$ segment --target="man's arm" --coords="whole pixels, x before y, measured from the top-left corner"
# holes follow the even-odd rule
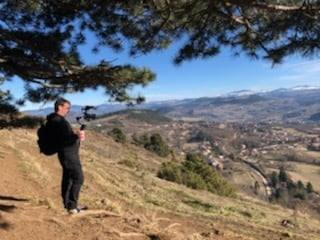
[[[59,127],[59,137],[61,146],[64,147],[70,146],[74,144],[75,144],[78,139],[79,138],[77,134],[75,134],[71,127],[71,125],[65,120],[61,121],[60,120]]]

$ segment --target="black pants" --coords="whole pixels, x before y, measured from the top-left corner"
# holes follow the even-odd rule
[[[67,209],[73,209],[77,207],[80,190],[83,184],[84,180],[81,164],[79,156],[79,146],[71,146],[62,150],[58,152],[58,157],[60,161],[63,170],[61,186],[61,194],[63,201],[64,207]]]

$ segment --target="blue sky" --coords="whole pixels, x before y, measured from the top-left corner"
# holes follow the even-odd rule
[[[301,85],[320,86],[320,60],[312,59],[305,59],[295,56],[285,59],[284,63],[272,67],[271,63],[263,60],[250,60],[245,54],[235,58],[228,49],[222,49],[221,53],[216,57],[204,60],[198,59],[182,63],[180,66],[175,66],[172,62],[176,49],[176,45],[164,51],[155,51],[147,55],[140,56],[133,58],[128,56],[127,52],[115,53],[108,49],[103,49],[97,54],[93,54],[90,50],[94,43],[94,39],[89,37],[87,44],[80,47],[80,50],[83,61],[88,64],[93,64],[97,63],[102,59],[113,61],[114,64],[122,64],[127,63],[143,67],[147,67],[153,70],[157,76],[156,80],[144,88],[136,88],[132,90],[133,94],[141,94],[145,96],[147,101],[155,101],[171,99],[177,99],[215,96],[233,91],[246,90],[269,90],[283,87],[288,88]],[[96,105],[108,102],[108,97],[101,90],[95,91],[89,90],[82,93],[72,94],[68,94],[64,96],[74,104],[81,105]],[[14,80],[1,86],[1,89],[8,89],[18,98],[23,96],[23,82],[15,77]],[[48,105],[27,103],[21,110],[44,108]]]

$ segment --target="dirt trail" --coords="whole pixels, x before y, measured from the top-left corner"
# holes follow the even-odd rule
[[[243,163],[247,165],[251,170],[253,172],[260,178],[263,184],[264,189],[265,191],[265,195],[267,200],[269,199],[272,193],[272,190],[270,186],[267,178],[264,173],[263,173],[256,167],[255,167],[253,163],[247,160],[242,159]]]

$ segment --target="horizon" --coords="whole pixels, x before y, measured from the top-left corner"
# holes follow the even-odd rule
[[[245,92],[249,92],[248,94],[240,95],[238,95],[239,96],[247,96],[262,93],[266,93],[283,89],[290,90],[305,90],[320,89],[320,85],[313,85],[315,86],[307,85],[299,85],[288,88],[281,88],[267,89],[269,90],[263,89],[258,90],[244,89],[223,93],[218,95],[208,96],[202,96],[190,98],[172,99],[152,100],[143,102],[142,104],[158,103],[170,101],[179,101],[196,99],[205,98],[212,98],[227,97],[238,96],[236,95],[238,94],[236,93]],[[91,105],[95,107],[103,105],[125,105],[125,103],[113,102],[109,102],[97,104],[81,104],[73,103],[71,102],[72,106],[79,106],[81,107],[87,105]],[[29,111],[36,111],[48,109],[52,109],[53,102],[49,103],[51,104],[48,104],[44,107],[26,109],[20,110],[24,112]]]

